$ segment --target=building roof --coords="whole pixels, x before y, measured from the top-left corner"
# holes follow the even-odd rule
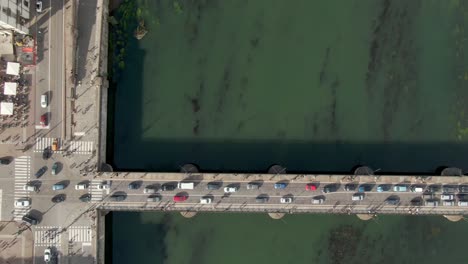
[[[15,82],[5,82],[4,89],[4,94],[7,95],[16,95],[17,93],[17,88],[18,84]]]
[[[13,115],[13,103],[9,102],[1,102],[0,105],[0,114],[3,115]]]

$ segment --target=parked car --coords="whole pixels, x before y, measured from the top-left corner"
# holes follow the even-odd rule
[[[57,183],[56,185],[55,183],[52,187],[52,190],[56,191],[65,189],[65,185],[64,184]]]
[[[52,149],[51,151],[50,147],[46,147],[46,149],[45,147],[42,154],[42,158],[45,160],[49,159],[52,155]]]
[[[382,185],[378,185],[376,190],[378,191],[376,192],[386,192],[390,190],[391,189],[391,185],[387,184],[380,184]]]
[[[51,170],[51,174],[54,175],[58,174],[57,173],[58,167],[58,162],[55,162],[52,166]]]
[[[29,198],[25,197],[24,198],[20,198],[15,201],[14,206],[17,207],[29,207],[31,204],[31,200]]]
[[[458,201],[458,206],[468,206],[468,201]]]
[[[360,201],[364,199],[364,194],[362,193],[356,193],[352,195],[352,201]]]
[[[141,187],[141,183],[137,182],[132,182],[128,184],[128,189],[131,190],[135,190],[140,188]]]
[[[200,203],[203,204],[211,204],[213,199],[209,197],[203,197],[201,198],[200,199]]]
[[[423,193],[424,191],[424,187],[416,185],[414,185],[410,187],[411,192],[418,193]]]
[[[441,200],[452,200],[454,199],[454,195],[452,194],[447,194],[445,193],[441,195]]]
[[[422,197],[425,199],[430,199],[434,198],[434,194],[431,192],[427,191],[423,193]]]
[[[80,183],[75,185],[75,190],[85,190],[89,188],[87,187],[89,187],[87,183]]]
[[[28,184],[27,184],[23,186],[23,190],[30,192],[36,192],[38,191],[38,187],[34,185]]]
[[[41,114],[40,120],[40,124],[42,127],[46,127],[48,125],[47,114],[43,114],[42,116]]]
[[[225,187],[224,190],[225,193],[233,193],[238,191],[239,187],[233,186],[227,186],[229,187]]]
[[[313,183],[307,183],[305,189],[308,191],[316,191],[317,189],[317,185]]]
[[[459,188],[459,192],[462,193],[468,193],[468,185],[460,185]]]
[[[36,11],[37,13],[41,13],[43,10],[43,5],[42,0],[37,0],[36,3]]]
[[[207,190],[218,190],[221,186],[221,184],[216,182],[211,182],[207,184],[206,187]]]
[[[390,205],[398,205],[400,201],[400,198],[397,196],[392,196],[388,197],[385,201],[385,204]]]
[[[413,198],[410,202],[412,206],[422,206],[423,204],[423,199],[420,197],[415,197],[417,198]]]
[[[258,188],[260,187],[259,183],[253,182],[252,183],[248,183],[247,185],[247,189],[250,190],[260,189]]]
[[[112,195],[111,195],[109,199],[110,199],[110,201],[116,202],[125,200],[126,196],[122,194],[114,194]]]
[[[407,192],[408,190],[407,186],[403,185],[395,185],[393,189],[394,192]]]
[[[148,194],[153,194],[157,192],[157,187],[152,185],[148,185],[150,186],[146,186],[143,191],[143,193]]]
[[[452,185],[444,185],[442,189],[444,193],[454,193],[458,191],[458,186]]]
[[[287,185],[287,184],[282,182],[280,183],[275,183],[274,186],[275,189],[285,189]]]
[[[64,194],[60,194],[55,196],[50,200],[54,203],[59,203],[65,201],[66,197]]]
[[[42,94],[40,98],[40,104],[42,108],[46,108],[48,103],[47,96],[46,94]]]
[[[455,205],[455,201],[453,200],[446,200],[444,201],[443,202],[443,206],[454,206]]]
[[[147,202],[158,202],[162,200],[162,197],[159,195],[152,195],[147,198]]]
[[[372,186],[368,184],[363,184],[359,186],[358,191],[359,192],[368,192],[372,190]]]
[[[88,194],[85,194],[81,196],[80,196],[79,200],[82,202],[90,202],[92,197],[91,198],[91,194],[90,193],[86,193]]]
[[[52,258],[52,254],[51,249],[52,248],[48,247],[44,250],[44,260],[46,263],[50,262]]]
[[[0,161],[0,165],[7,165],[11,163],[11,160],[8,158],[1,158]]]
[[[187,200],[188,198],[188,196],[184,195],[176,195],[173,197],[173,201],[176,202],[182,202]]]
[[[46,172],[47,168],[48,167],[44,166],[42,167],[35,173],[35,177],[38,178],[40,177]]]
[[[434,207],[439,205],[439,201],[435,199],[428,199],[430,200],[426,200],[425,203],[426,206],[434,206]]]
[[[312,199],[312,204],[323,204],[324,200],[325,202],[325,197],[322,195],[318,195],[320,196],[314,196]]]
[[[34,217],[31,215],[27,214],[22,217],[22,221],[26,222],[32,225],[36,225],[38,222],[38,220]]]
[[[441,185],[437,184],[431,184],[433,185],[429,185],[427,189],[430,192],[435,193],[440,191],[441,189]]]
[[[329,184],[325,186],[324,187],[322,191],[324,193],[336,192],[338,188],[339,187],[335,184]]]
[[[175,184],[171,184],[167,183],[165,185],[164,183],[161,187],[161,191],[172,191],[176,189],[176,185]]]
[[[346,184],[344,189],[346,190],[344,191],[355,191],[357,187],[357,184],[349,183],[351,184]]]
[[[280,203],[287,204],[291,203],[293,202],[293,198],[291,197],[281,197],[280,199]]]
[[[268,202],[268,197],[265,195],[259,195],[261,196],[257,196],[256,199],[256,203],[264,203]]]

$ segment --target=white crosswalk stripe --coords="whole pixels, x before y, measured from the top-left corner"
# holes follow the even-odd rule
[[[69,151],[76,154],[92,154],[94,146],[94,143],[91,141],[70,141],[69,144]]]
[[[23,190],[23,186],[29,181],[31,170],[30,165],[31,167],[31,156],[22,156],[15,159],[15,165],[14,163],[15,172],[14,195],[14,199],[15,201],[20,198],[29,197],[29,192]],[[15,208],[13,212],[14,220],[18,221],[30,210],[30,206],[26,208]]]
[[[53,140],[56,138],[43,138],[40,137],[36,138],[36,144],[35,142],[34,152],[43,152],[45,148],[51,148],[52,146]],[[59,148],[61,148],[62,145],[63,147],[62,140],[58,138],[58,144]],[[53,152],[58,153],[62,153],[62,151],[61,149],[58,150]]]
[[[90,189],[91,197],[91,201],[93,201],[98,202],[103,200],[104,191],[102,190],[97,189],[97,186],[102,183],[102,180],[98,180],[94,179],[91,182]]]
[[[59,150],[53,152],[58,153],[63,153],[64,151],[68,151],[75,154],[92,154],[94,149],[94,141],[65,141],[57,137]],[[43,152],[45,148],[51,148],[54,138],[42,138],[38,137],[40,138],[36,138],[36,144],[35,142],[34,152]]]
[[[72,226],[68,228],[69,241],[78,242],[91,242],[92,236],[92,230],[90,226]]]
[[[52,227],[46,228],[48,229],[41,227],[43,228],[36,228],[38,229],[34,231],[34,242],[35,246],[52,246],[59,247],[61,242],[61,237],[62,233],[59,231],[61,231],[61,227]]]

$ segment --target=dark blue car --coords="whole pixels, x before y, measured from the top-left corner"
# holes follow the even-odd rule
[[[277,189],[285,189],[287,185],[286,183],[275,183],[274,188]]]

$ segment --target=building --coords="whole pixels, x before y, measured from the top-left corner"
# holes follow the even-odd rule
[[[0,0],[0,30],[12,30],[24,34],[28,34],[29,31],[27,25],[30,19],[30,12],[31,0]]]

